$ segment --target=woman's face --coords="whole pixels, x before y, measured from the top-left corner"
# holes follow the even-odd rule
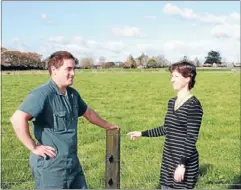
[[[176,70],[174,70],[171,74],[171,82],[173,86],[173,88],[174,90],[179,91],[182,89],[187,88],[188,90],[188,84],[190,79],[188,76],[187,78],[183,77],[181,73],[180,73]]]

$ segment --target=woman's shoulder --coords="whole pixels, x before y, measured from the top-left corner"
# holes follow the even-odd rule
[[[177,96],[176,96],[174,97],[173,97],[168,100],[168,104],[175,102],[177,98]]]
[[[190,98],[190,103],[195,104],[200,104],[201,106],[201,103],[199,99],[194,95]]]
[[[202,111],[202,106],[200,101],[197,97],[193,95],[190,99],[189,104],[191,107],[195,107],[201,109]]]
[[[202,106],[200,100],[194,95],[192,95],[189,99],[188,101],[189,105],[194,105],[192,106],[199,105],[201,108]],[[177,98],[177,96],[173,96],[175,97],[171,97],[168,101],[168,103],[169,105],[175,103],[175,102]]]

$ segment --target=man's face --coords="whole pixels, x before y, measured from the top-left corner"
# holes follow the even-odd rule
[[[63,65],[56,69],[54,66],[52,69],[52,75],[54,75],[54,77],[57,83],[60,85],[64,87],[67,87],[73,84],[73,80],[75,73],[75,61],[72,59],[64,59],[64,61]]]

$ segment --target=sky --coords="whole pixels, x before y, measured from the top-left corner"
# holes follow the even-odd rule
[[[125,61],[130,54],[135,58],[144,53],[150,56],[155,56],[162,55],[169,61],[174,62],[179,60],[186,56],[192,61],[197,57],[201,63],[204,62],[208,52],[212,50],[220,52],[223,61],[228,62],[240,62],[240,1],[88,1],[6,1],[2,1],[2,46],[10,50],[15,50],[27,52],[36,52],[42,55],[43,60],[55,51],[64,50],[71,52],[76,58],[80,59],[87,56],[91,56],[97,63],[102,55],[108,61]]]

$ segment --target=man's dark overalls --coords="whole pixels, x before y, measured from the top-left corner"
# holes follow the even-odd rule
[[[45,159],[32,153],[30,155],[30,165],[35,181],[35,189],[44,188],[57,188],[61,189],[65,188],[72,189],[86,189],[87,186],[84,174],[77,155],[77,127],[78,117],[82,116],[86,110],[87,106],[80,96],[77,91],[69,87],[67,89],[67,95],[63,95],[52,80],[50,79],[46,84],[32,91],[18,109],[33,116],[34,135],[37,140],[37,143],[55,148],[56,152],[56,158],[47,158]]]

